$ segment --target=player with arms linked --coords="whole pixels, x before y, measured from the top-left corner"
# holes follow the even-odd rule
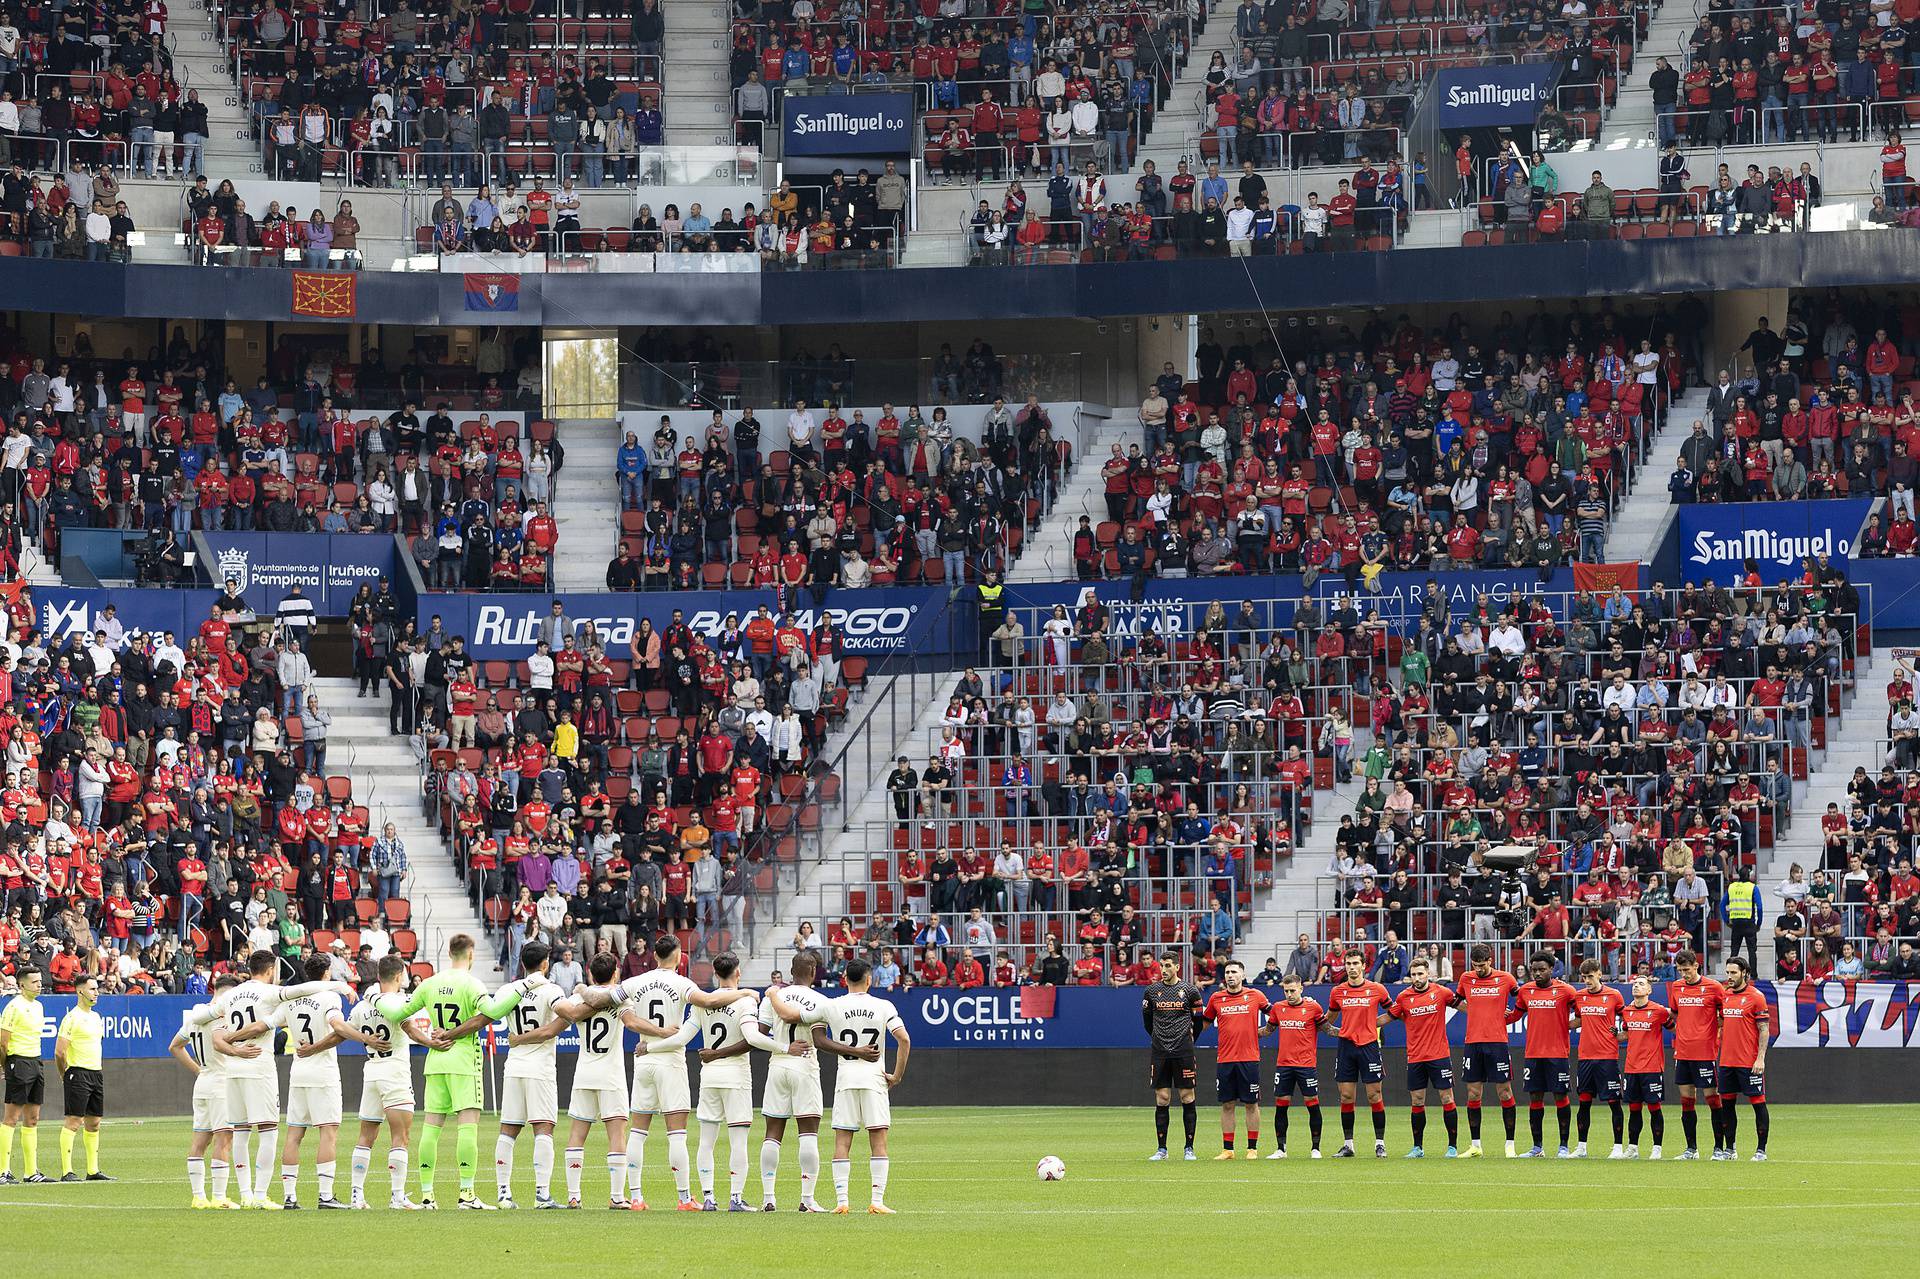
[[[1311,1159],[1321,1159],[1320,1143],[1323,1124],[1319,1093],[1317,1043],[1319,1030],[1329,1019],[1329,1014],[1318,1002],[1304,996],[1304,984],[1298,976],[1290,974],[1282,980],[1283,999],[1268,1007],[1268,1021],[1277,1034],[1276,1071],[1274,1084],[1276,1148],[1267,1159],[1286,1159],[1289,1109],[1296,1089],[1302,1095],[1310,1121]]]
[[[1520,984],[1512,974],[1494,968],[1492,946],[1480,942],[1470,950],[1471,970],[1455,983],[1459,1003],[1466,1011],[1463,1075],[1466,1082],[1470,1143],[1465,1158],[1481,1158],[1481,1104],[1485,1084],[1493,1083],[1500,1103],[1505,1132],[1505,1156],[1512,1159],[1516,1153],[1516,1111],[1511,1079],[1511,1052],[1507,1028],[1523,1014],[1514,1003]]]
[[[1257,1159],[1259,1128],[1259,1041],[1262,1024],[1270,1005],[1264,993],[1244,985],[1244,966],[1238,961],[1229,961],[1223,968],[1223,985],[1209,996],[1203,1016],[1216,1025],[1218,1033],[1216,1084],[1221,1110],[1223,1148],[1215,1160],[1231,1160],[1234,1156],[1235,1112],[1237,1105],[1245,1110],[1247,1133],[1247,1159]]]
[[[1573,1158],[1569,1145],[1570,1127],[1568,1058],[1571,1052],[1570,1032],[1577,993],[1571,985],[1552,976],[1553,960],[1541,952],[1530,960],[1531,980],[1519,989],[1518,998],[1527,1020],[1523,1053],[1523,1085],[1528,1094],[1532,1146],[1523,1158],[1543,1158],[1544,1101],[1549,1092],[1555,1096],[1559,1135],[1558,1155],[1562,1158]]]
[[[1160,978],[1143,991],[1142,1018],[1151,1041],[1150,1084],[1155,1094],[1157,1147],[1149,1161],[1166,1160],[1172,1095],[1177,1090],[1182,1104],[1185,1138],[1184,1159],[1197,1160],[1193,1147],[1197,1124],[1195,1101],[1196,1069],[1194,1039],[1204,1022],[1205,996],[1195,984],[1180,979],[1178,958],[1169,954],[1160,960]]]
[[[1400,992],[1386,1014],[1405,1023],[1407,1047],[1407,1076],[1413,1144],[1405,1157],[1412,1159],[1424,1158],[1425,1110],[1428,1088],[1432,1089],[1440,1100],[1448,1139],[1445,1158],[1457,1158],[1458,1129],[1450,1048],[1447,1037],[1446,1008],[1460,1000],[1454,991],[1431,981],[1431,966],[1425,958],[1415,958],[1410,965],[1410,984]]]
[[[1673,1015],[1675,1083],[1680,1096],[1686,1149],[1676,1157],[1681,1160],[1698,1160],[1696,1098],[1704,1096],[1710,1111],[1715,1157],[1723,1149],[1721,1108],[1716,1076],[1721,1005],[1726,995],[1725,986],[1701,974],[1698,954],[1688,948],[1674,957],[1680,980],[1668,982],[1667,1001]]]
[[[1608,1158],[1617,1160],[1625,1158],[1623,1143],[1622,1079],[1620,1074],[1618,1028],[1625,1002],[1616,990],[1604,984],[1600,960],[1588,957],[1579,967],[1584,987],[1577,993],[1574,1006],[1579,1025],[1577,1080],[1578,1101],[1576,1158],[1586,1157],[1591,1105],[1596,1097],[1604,1099],[1610,1107],[1614,1142]]]
[[[1664,1125],[1663,1112],[1665,1064],[1664,1029],[1673,1021],[1669,1009],[1650,1000],[1652,981],[1647,976],[1637,976],[1633,983],[1633,1000],[1622,1010],[1621,1019],[1626,1029],[1625,1096],[1630,1113],[1625,1158],[1637,1158],[1644,1108],[1650,1115],[1652,1144],[1648,1158],[1660,1160]]]
[[[1335,1079],[1339,1090],[1343,1141],[1334,1158],[1352,1158],[1356,1085],[1363,1080],[1373,1120],[1376,1158],[1386,1158],[1383,1067],[1380,1043],[1379,1017],[1384,1013],[1390,1020],[1392,1000],[1384,986],[1365,977],[1363,956],[1356,950],[1346,955],[1346,979],[1329,990],[1330,1009],[1337,1014]]]
[[[1727,959],[1727,980],[1721,1006],[1720,1086],[1723,1147],[1714,1157],[1730,1161],[1737,1159],[1738,1097],[1744,1094],[1752,1105],[1758,1145],[1752,1159],[1756,1162],[1766,1162],[1770,1123],[1764,1085],[1765,1061],[1772,1015],[1766,998],[1753,983],[1750,965],[1740,957]]]

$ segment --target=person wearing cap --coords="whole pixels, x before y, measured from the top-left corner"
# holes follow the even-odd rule
[[[349,957],[347,943],[341,938],[335,937],[329,945],[327,958],[329,963],[328,980],[342,982],[352,982],[357,974]]]

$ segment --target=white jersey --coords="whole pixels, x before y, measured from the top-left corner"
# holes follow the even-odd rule
[[[824,1020],[835,1040],[848,1047],[880,1049],[881,1057],[876,1062],[844,1057],[837,1058],[836,1091],[887,1089],[885,1055],[886,1043],[892,1032],[903,1025],[897,1010],[890,1002],[867,992],[844,995],[827,1001]]]
[[[355,1005],[348,1022],[356,1030],[383,1044],[385,1048],[368,1047],[363,1079],[411,1084],[409,1060],[411,1042],[406,1036],[401,1022],[388,1018],[377,1006],[381,997],[377,989]],[[427,1017],[423,1014],[415,1014],[414,1021],[424,1023]]]
[[[596,1012],[577,1023],[580,1037],[579,1055],[573,1085],[574,1089],[625,1089],[627,1085],[625,1062],[625,1030],[620,1018],[620,1007],[617,1003],[614,1008]]]
[[[824,1021],[828,1000],[809,987],[787,986],[781,988],[782,999],[803,1011],[800,1023],[788,1023],[775,1012],[770,995],[760,1005],[760,1023],[778,1049],[770,1057],[770,1070],[800,1071],[817,1079],[819,1074],[818,1054],[810,1052],[803,1056],[794,1056],[786,1050],[796,1042],[812,1046],[811,1025]]]
[[[717,1010],[697,1009],[702,1048],[717,1050],[730,1047],[745,1040],[745,1028],[757,1018],[757,999],[749,994]],[[701,1090],[711,1088],[752,1088],[751,1053],[744,1053],[702,1065]]]
[[[555,1016],[554,1005],[569,996],[552,982],[546,982],[523,997],[506,1019],[510,1034],[527,1034],[549,1023]],[[504,1078],[528,1078],[552,1081],[557,1078],[557,1038],[509,1047]]]
[[[182,1024],[186,1045],[201,1069],[201,1073],[197,1080],[217,1081],[223,1078],[229,1060],[226,1054],[220,1052],[213,1046],[213,1033],[223,1018],[223,1009],[216,1003],[210,1002],[193,1006],[182,1014]]]
[[[229,1032],[238,1033],[257,1023],[278,1024],[276,1014],[282,1003],[288,1001],[283,987],[250,979],[228,993],[225,1004],[225,1018]],[[263,1050],[258,1056],[249,1058],[230,1058],[226,1066],[229,1078],[247,1078],[277,1081],[271,1032],[255,1040]]]
[[[284,1002],[276,1015],[289,1037],[289,1052],[294,1055],[289,1080],[291,1087],[339,1085],[340,1077],[336,1049],[331,1048],[303,1057],[293,1051],[298,1048],[309,1047],[332,1034],[331,1021],[342,1012],[341,998],[337,993],[328,992]]]
[[[617,989],[637,1015],[664,1027],[682,1025],[686,1019],[688,997],[698,992],[698,985],[675,971],[656,969],[651,972],[627,979]],[[684,1052],[684,1043],[670,1043],[671,1038],[644,1037],[640,1052]]]

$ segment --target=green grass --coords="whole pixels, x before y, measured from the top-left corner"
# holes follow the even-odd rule
[[[1134,1273],[1224,1275],[1578,1273],[1584,1276],[1755,1273],[1815,1249],[1827,1274],[1891,1275],[1920,1226],[1920,1192],[1913,1183],[1913,1109],[1889,1106],[1777,1107],[1770,1164],[1506,1161],[1497,1152],[1477,1162],[1405,1161],[1406,1114],[1390,1113],[1391,1160],[1307,1161],[1299,1122],[1288,1162],[1217,1162],[1218,1113],[1203,1107],[1198,1163],[1148,1164],[1151,1110],[1013,1108],[897,1110],[890,1195],[899,1217],[804,1218],[793,1212],[798,1174],[790,1135],[782,1167],[780,1216],[676,1215],[662,1140],[649,1142],[646,1189],[657,1210],[644,1216],[608,1214],[602,1136],[588,1145],[584,1213],[483,1214],[450,1212],[455,1183],[452,1134],[442,1141],[439,1214],[188,1213],[184,1174],[185,1120],[109,1121],[102,1162],[118,1183],[0,1188],[0,1235],[9,1274],[313,1272],[335,1257],[405,1266],[417,1258],[437,1272],[582,1272],[583,1265],[614,1263],[666,1274],[740,1275],[830,1273],[1078,1278],[1115,1263]],[[1032,1174],[1036,1159],[1051,1152],[1068,1164],[1065,1182],[1042,1184]],[[384,1145],[376,1147],[369,1198],[385,1202]],[[481,1186],[490,1199],[492,1131],[483,1124]],[[41,1154],[57,1167],[57,1121],[42,1127]],[[865,1155],[856,1152],[852,1201],[867,1199]],[[758,1202],[757,1131],[748,1179],[748,1201]],[[516,1171],[529,1184],[531,1143],[523,1137]],[[310,1148],[301,1190],[309,1206],[315,1196]],[[1677,1107],[1670,1114],[1668,1156],[1679,1148]],[[347,1150],[341,1150],[341,1197],[346,1195]],[[717,1153],[725,1193],[725,1137]],[[833,1202],[823,1166],[820,1199]]]

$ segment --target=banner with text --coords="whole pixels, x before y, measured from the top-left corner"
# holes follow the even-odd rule
[[[213,556],[206,569],[217,586],[233,578],[242,596],[256,612],[271,613],[296,583],[321,616],[343,616],[360,585],[369,584],[377,591],[381,580],[391,576],[395,568],[395,538],[385,534],[259,533],[203,533]]]
[[[427,594],[420,596],[416,613],[423,631],[437,614],[448,634],[466,636],[469,651],[478,660],[520,660],[531,654],[554,601],[560,602],[576,633],[590,622],[613,658],[623,658],[641,619],[650,619],[656,631],[663,631],[677,609],[696,633],[717,635],[730,612],[744,625],[763,604],[777,617],[781,609],[776,591],[769,589],[750,590],[522,595]],[[839,631],[843,656],[877,657],[897,653],[936,657],[969,650],[976,643],[970,602],[950,602],[943,587],[883,587],[828,592],[823,611]],[[791,612],[797,625],[810,632],[820,616],[809,592],[801,592]]]
[[[1530,125],[1552,97],[1552,88],[1558,72],[1558,63],[1538,62],[1507,65],[1491,65],[1443,69],[1436,75],[1433,90],[1436,95],[1438,125],[1442,130],[1496,126]]]
[[[108,606],[113,606],[115,616],[126,629],[161,633],[172,632],[183,645],[209,615],[218,592],[205,589],[184,590],[79,588],[61,585],[28,587],[43,639],[60,642],[72,635],[90,633],[98,627]]]
[[[1680,570],[1684,580],[1731,584],[1745,574],[1745,561],[1753,560],[1763,583],[1772,584],[1800,577],[1803,558],[1823,554],[1843,569],[1873,502],[1869,497],[1798,502],[1689,504],[1678,507]]]
[[[788,157],[815,156],[905,156],[910,149],[913,120],[913,96],[908,92],[826,96],[787,94],[782,97],[784,154]]]
[[[916,1049],[1001,1048],[1145,1048],[1147,1040],[1140,1021],[1140,991],[1129,988],[1058,988],[1051,1017],[1033,1015],[1045,1001],[1023,1001],[1021,987],[944,988],[881,992],[898,1007]],[[1920,1048],[1920,982],[1756,982],[1774,1010],[1774,1048]],[[193,996],[104,996],[96,1006],[106,1023],[104,1054],[111,1059],[163,1058],[187,1010],[204,1000]],[[74,1005],[72,995],[46,995],[42,1000],[45,1042],[51,1046],[60,1018]],[[1447,1010],[1449,1038],[1456,1046],[1463,1042],[1464,1020],[1457,1007]],[[1397,1021],[1383,1031],[1388,1048],[1404,1048],[1404,1031]],[[562,1051],[577,1051],[577,1033],[567,1032],[557,1043]],[[1312,985],[1305,993],[1325,1006],[1329,987]],[[1524,1020],[1513,1027],[1511,1037],[1517,1045],[1524,1035]],[[504,1053],[503,1025],[496,1027],[496,1048]],[[1654,998],[1663,1000],[1665,989],[1656,983]],[[1199,1042],[1211,1046],[1214,1034],[1210,1030]],[[344,1045],[341,1053],[358,1053],[358,1045]],[[1277,1000],[1277,987],[1262,992]]]
[[[1006,589],[1005,602],[1010,608],[1047,609],[1063,604],[1072,613],[1090,591],[1111,611],[1113,629],[1134,634],[1154,630],[1175,637],[1196,625],[1206,606],[1218,600],[1232,619],[1243,601],[1278,601],[1284,606],[1273,618],[1261,617],[1261,625],[1290,625],[1293,603],[1308,592],[1323,608],[1348,587],[1343,575],[1322,575],[1307,592],[1298,576],[1242,576],[1202,579],[1149,579],[1137,599],[1131,582],[1123,580],[1087,583],[1012,584]],[[1377,608],[1382,619],[1399,631],[1415,630],[1429,580],[1437,581],[1448,596],[1452,617],[1468,614],[1483,593],[1495,605],[1542,592],[1561,593],[1576,589],[1572,572],[1558,569],[1543,582],[1537,570],[1466,570],[1436,574],[1392,572],[1381,574],[1379,594],[1365,593],[1357,598],[1362,614]],[[1022,618],[1029,636],[1039,631],[1031,617]]]

